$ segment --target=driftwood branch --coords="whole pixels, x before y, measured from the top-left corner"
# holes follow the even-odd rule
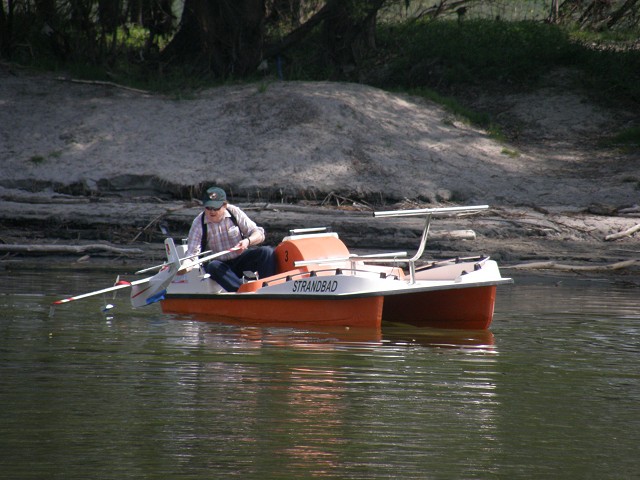
[[[535,262],[500,267],[502,268],[506,268],[522,270],[531,270],[548,269],[575,272],[587,272],[610,271],[618,270],[631,267],[637,264],[640,264],[638,260],[633,259],[604,265],[574,265],[560,264],[553,261]]]
[[[432,232],[429,237],[434,240],[476,240],[476,234],[474,230],[451,230],[453,231]]]
[[[56,80],[63,81],[67,81],[72,83],[87,84],[91,85],[108,86],[125,90],[133,92],[147,95],[151,95],[151,92],[122,85],[112,82],[108,81],[86,80],[77,79],[64,77],[57,77]]]
[[[525,227],[529,226],[541,230],[551,230],[557,233],[561,233],[561,230],[553,224],[560,224],[557,221],[553,222],[546,220],[532,220],[526,219],[506,218],[502,218],[488,217],[484,220],[490,220],[498,222],[508,223],[517,226],[524,225]]]
[[[132,248],[122,248],[108,245],[98,244],[92,244],[76,246],[66,245],[37,245],[31,244],[27,245],[21,244],[0,244],[0,251],[16,253],[37,253],[42,254],[65,253],[83,253],[91,251],[100,251],[121,254],[139,254],[144,252],[140,249]]]
[[[172,213],[182,210],[187,209],[192,207],[194,205],[188,204],[181,206],[167,209],[166,211],[162,212],[152,219],[145,227],[140,230],[137,234],[129,243],[134,243],[142,234],[146,232],[160,222],[163,218]]]
[[[617,233],[608,235],[605,237],[605,241],[610,241],[615,240],[629,236],[630,236],[639,231],[640,231],[640,224],[638,224],[624,231]]]
[[[52,195],[42,194],[34,194],[21,191],[6,189],[0,189],[0,200],[17,203],[26,204],[45,204],[49,205],[54,204],[60,205],[73,204],[87,204],[91,202],[90,199],[83,197],[73,197],[69,195],[60,195],[56,194]]]
[[[635,206],[624,208],[618,210],[618,214],[624,215],[631,214],[640,213],[640,205],[633,205]]]

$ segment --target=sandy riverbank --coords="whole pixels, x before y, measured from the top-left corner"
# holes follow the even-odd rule
[[[599,138],[635,120],[631,112],[606,110],[550,81],[537,92],[474,98],[475,106],[494,112],[512,138],[509,142],[496,142],[485,132],[464,123],[433,103],[360,85],[322,82],[277,82],[217,88],[172,98],[105,85],[84,84],[0,66],[0,219],[3,262],[27,261],[37,254],[38,245],[86,245],[98,243],[141,250],[143,259],[155,257],[162,238],[158,225],[163,222],[177,239],[184,235],[198,208],[196,200],[203,185],[220,184],[270,232],[269,241],[274,244],[290,227],[331,226],[350,246],[365,249],[415,249],[419,223],[372,219],[371,210],[436,206],[488,204],[491,210],[477,217],[436,222],[428,252],[435,257],[475,252],[490,254],[508,266],[532,261],[583,266],[608,265],[640,258],[638,233],[611,240],[606,238],[640,224],[640,154],[598,147]],[[465,229],[475,232],[475,240],[451,240],[446,232]],[[98,258],[118,254],[92,249],[67,256]],[[33,245],[33,251],[10,251],[10,245]]]

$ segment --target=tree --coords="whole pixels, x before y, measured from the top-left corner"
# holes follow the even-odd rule
[[[330,8],[329,20],[325,22],[324,27],[326,50],[333,64],[342,68],[351,68],[357,66],[367,51],[375,48],[375,32],[377,13],[386,1],[384,0],[348,1],[334,0],[328,4]]]
[[[13,2],[9,0],[7,11],[5,11],[4,2],[0,1],[0,56],[9,58],[11,54],[11,25]]]
[[[220,77],[241,76],[253,73],[263,59],[278,55],[299,42],[320,25],[323,33],[322,40],[329,63],[341,67],[357,65],[364,51],[375,46],[374,36],[377,13],[387,0],[332,0],[308,2],[317,7],[305,22],[296,26],[304,9],[301,0],[191,0],[186,0],[180,29],[163,52],[164,61],[186,60],[203,64]],[[271,42],[265,35],[267,20],[282,19],[282,12],[289,12],[286,18],[294,27],[283,38]]]
[[[179,30],[163,52],[163,59],[170,60],[182,59],[192,62],[202,62],[216,74],[221,77],[227,77],[233,75],[242,76],[254,69],[259,64],[264,40],[265,0],[186,0]]]
[[[637,13],[638,5],[638,0],[626,0],[618,9],[611,13],[608,19],[606,24],[609,29],[614,27],[616,25],[623,19],[626,17],[631,18],[636,18],[635,25],[639,24],[638,23],[638,17]]]

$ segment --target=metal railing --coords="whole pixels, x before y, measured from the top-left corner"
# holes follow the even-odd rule
[[[488,209],[489,205],[479,205],[477,206],[453,207],[431,208],[407,210],[386,211],[374,212],[374,217],[384,218],[387,217],[415,217],[424,216],[425,222],[418,250],[412,258],[405,260],[409,263],[410,279],[411,284],[415,283],[415,273],[416,271],[415,262],[421,258],[425,249],[431,222],[432,216],[442,216],[479,213],[480,211]],[[385,263],[390,261],[384,258],[376,258],[375,261]]]
[[[374,212],[374,217],[380,218],[393,217],[418,217],[423,216],[425,221],[418,249],[412,258],[406,259],[407,252],[397,252],[376,254],[360,255],[353,255],[321,259],[314,259],[293,262],[295,267],[343,262],[351,262],[351,270],[355,271],[355,263],[359,261],[367,261],[381,263],[394,263],[405,262],[409,264],[410,278],[411,284],[415,283],[416,263],[422,256],[425,249],[431,222],[432,216],[445,216],[469,214],[475,214],[488,209],[489,205],[479,205],[475,206],[430,208],[407,210],[386,211]]]

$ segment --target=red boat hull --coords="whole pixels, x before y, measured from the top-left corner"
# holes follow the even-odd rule
[[[170,296],[161,302],[164,313],[210,315],[258,323],[280,323],[379,328],[382,321],[398,322],[424,327],[456,329],[483,330],[488,328],[492,320],[497,286],[483,286],[382,296],[311,298],[298,298],[289,296],[285,298],[261,298],[256,295],[218,295]]]
[[[211,315],[258,323],[272,323],[311,324],[321,326],[338,326],[380,328],[382,316],[384,298],[379,296],[348,298],[317,299],[303,298],[260,298],[254,295],[234,295],[225,297],[223,294],[203,297],[169,297],[161,302],[164,313]]]
[[[382,320],[386,321],[406,323],[416,326],[455,329],[482,330],[489,328],[493,317],[496,292],[496,285],[445,290],[439,290],[408,294],[392,295],[385,297]]]

